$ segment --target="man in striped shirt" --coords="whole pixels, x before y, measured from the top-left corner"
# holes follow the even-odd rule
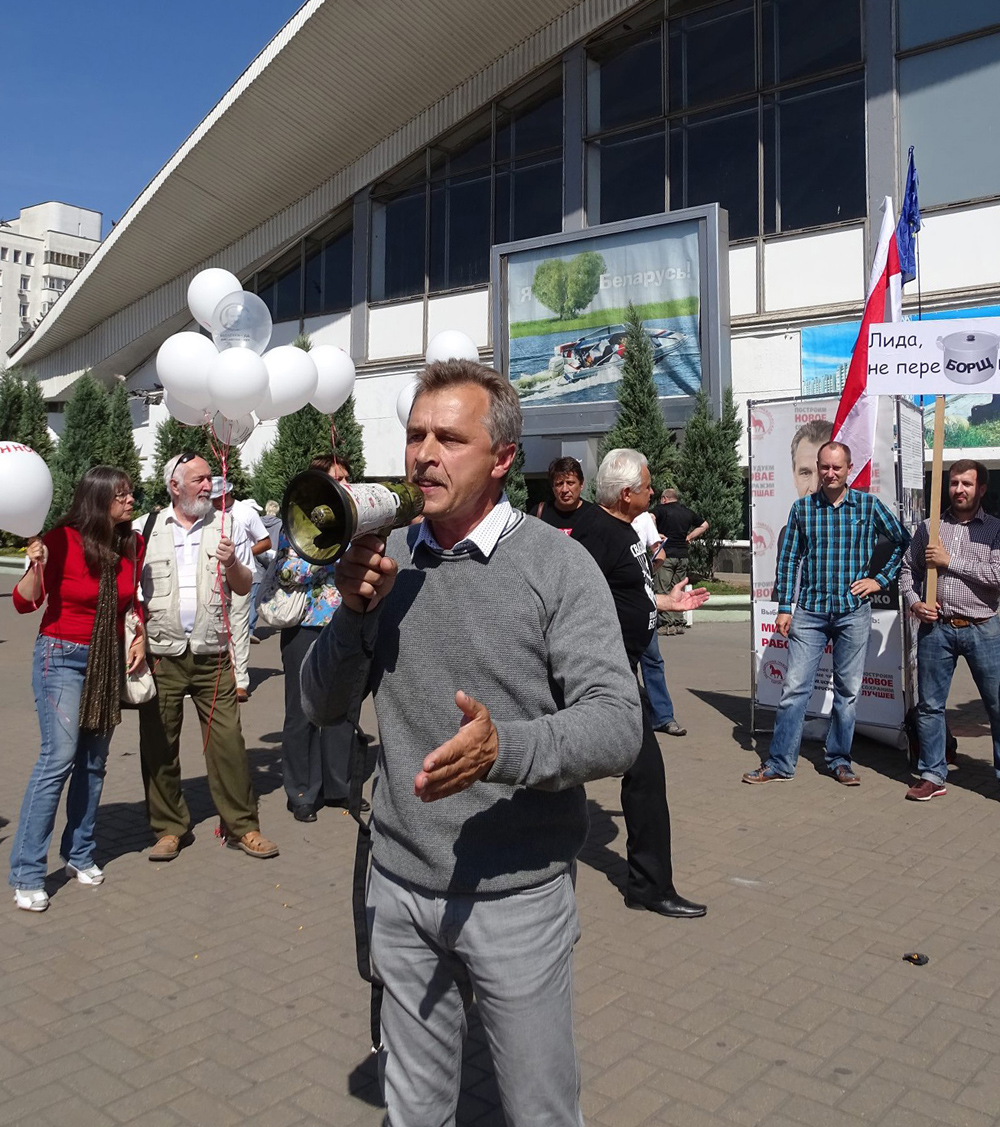
[[[958,656],[965,656],[990,720],[995,769],[1000,778],[1000,622],[996,616],[1000,597],[1000,520],[986,514],[980,505],[988,487],[988,470],[981,463],[964,459],[953,464],[949,472],[950,509],[941,517],[938,544],[929,545],[929,521],[921,523],[905,556],[899,585],[906,606],[918,621],[918,703],[917,720],[920,746],[919,769],[921,781],[908,789],[905,798],[921,802],[946,794],[947,770],[945,708]],[[934,605],[925,602],[925,581],[927,564],[938,569],[937,595]]]
[[[851,762],[857,696],[861,686],[868,638],[871,630],[871,596],[888,587],[898,574],[909,535],[897,519],[875,496],[848,488],[847,482],[852,465],[850,448],[833,440],[820,447],[816,459],[821,489],[796,501],[791,510],[777,566],[777,601],[776,632],[787,639],[787,668],[768,759],[760,768],[744,775],[742,781],[753,784],[792,779],[797,762],[808,703],[814,690],[816,673],[825,648],[832,643],[834,695],[832,718],[825,747],[826,767],[837,781],[850,787],[861,784]],[[890,556],[874,576],[870,576],[875,545],[882,538],[891,545]],[[795,583],[801,563],[801,578],[795,615],[791,616]]]

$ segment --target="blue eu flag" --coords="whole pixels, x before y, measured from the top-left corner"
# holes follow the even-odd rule
[[[900,215],[896,230],[896,236],[901,272],[901,280],[903,284],[913,280],[916,275],[915,236],[922,226],[918,200],[918,189],[919,179],[916,172],[914,158],[914,147],[910,146],[909,151],[907,175]]]

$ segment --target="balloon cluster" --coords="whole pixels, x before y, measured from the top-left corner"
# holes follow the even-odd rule
[[[165,391],[164,402],[171,416],[188,425],[209,425],[218,440],[227,446],[245,443],[258,421],[276,419],[300,410],[310,403],[323,414],[334,414],[351,396],[355,380],[355,367],[348,353],[331,345],[319,345],[308,351],[287,344],[266,351],[272,335],[272,320],[266,305],[257,295],[242,290],[237,277],[224,269],[212,268],[199,272],[189,284],[187,299],[193,318],[211,334],[211,339],[196,331],[177,332],[162,343],[156,358],[156,373]]]
[[[463,332],[456,330],[445,330],[435,335],[429,343],[425,359],[426,364],[451,360],[467,360],[479,363],[479,351],[473,340]],[[416,380],[411,380],[399,393],[396,404],[396,412],[402,427],[406,428],[418,385]]]

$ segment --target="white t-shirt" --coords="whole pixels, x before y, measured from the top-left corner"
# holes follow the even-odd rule
[[[253,571],[256,567],[252,549],[257,542],[267,537],[268,533],[255,509],[243,502],[235,501],[227,505],[227,511],[231,513],[233,521],[234,545],[238,561]]]
[[[173,536],[177,569],[180,620],[185,633],[190,635],[195,621],[197,606],[197,566],[201,535],[204,523],[203,518],[195,521],[190,529],[186,529],[176,518],[175,511],[172,505],[166,514],[166,523],[170,526]]]
[[[663,539],[658,530],[652,513],[647,511],[639,515],[631,522],[633,528],[639,536],[642,543],[650,552],[654,552]]]

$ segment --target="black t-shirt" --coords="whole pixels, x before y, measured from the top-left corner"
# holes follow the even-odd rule
[[[666,539],[664,546],[665,557],[680,558],[687,558],[689,546],[685,538],[689,532],[703,523],[703,518],[679,502],[657,505],[653,511],[658,530]]]
[[[552,502],[546,502],[537,515],[544,522],[571,535],[578,529],[588,522],[594,510],[600,508],[592,503],[581,500],[579,507],[569,512],[563,512],[556,508]]]
[[[609,584],[614,600],[628,657],[634,668],[649,643],[656,625],[656,605],[648,554],[630,523],[617,519],[595,505],[590,519],[572,532],[573,538],[579,540],[593,556]]]

